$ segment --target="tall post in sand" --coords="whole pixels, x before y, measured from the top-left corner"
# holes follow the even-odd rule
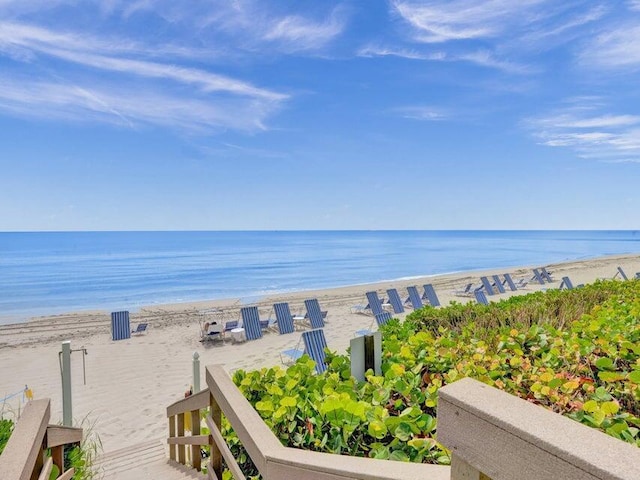
[[[193,355],[193,393],[195,394],[200,392],[200,365],[199,356],[198,352],[194,352]]]
[[[64,341],[62,344],[62,350],[61,354],[62,358],[61,364],[62,386],[63,414],[63,425],[71,427],[72,425],[72,403],[71,380],[71,364],[70,360],[71,352],[71,341]]]

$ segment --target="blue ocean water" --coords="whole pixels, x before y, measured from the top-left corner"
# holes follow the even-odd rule
[[[636,231],[281,231],[254,231],[250,232],[58,232],[0,233],[0,323],[24,320],[31,317],[88,309],[134,309],[144,305],[227,298],[240,298],[246,301],[274,293],[357,284],[478,269],[540,264],[605,255],[640,252],[640,233]]]

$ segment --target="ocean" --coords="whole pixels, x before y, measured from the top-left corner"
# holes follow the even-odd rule
[[[0,232],[0,323],[23,321],[31,317],[83,310],[134,310],[140,306],[237,297],[247,304],[269,294],[333,287],[480,269],[533,265],[608,255],[640,252],[640,233],[636,231],[310,231],[172,232]]]

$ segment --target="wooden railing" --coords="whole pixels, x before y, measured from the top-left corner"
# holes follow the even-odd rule
[[[187,447],[191,447],[192,466],[200,471],[200,446],[209,444],[211,451],[208,473],[209,479],[221,479],[223,459],[236,480],[246,479],[220,433],[221,415],[225,415],[264,480],[310,479],[315,480],[362,479],[405,480],[640,480],[640,449],[535,405],[471,379],[464,379],[440,389],[438,412],[438,441],[451,451],[451,467],[379,460],[306,451],[283,446],[244,397],[221,366],[208,366],[206,374],[208,389],[168,407],[170,458],[186,465]],[[205,419],[211,435],[200,435],[200,410],[208,410]],[[188,414],[192,421],[192,436],[185,436],[184,420]]]
[[[32,400],[26,405],[21,417],[17,422],[6,446],[0,458],[0,479],[5,480],[48,480],[54,464],[58,467],[59,475],[58,480],[70,480],[74,474],[74,469],[64,470],[64,446],[78,444],[82,441],[82,428],[77,428],[48,425],[50,418],[50,399]],[[51,456],[44,455],[50,448]]]

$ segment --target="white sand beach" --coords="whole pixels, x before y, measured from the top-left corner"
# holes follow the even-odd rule
[[[215,308],[221,311],[219,318],[230,320],[239,318],[239,302],[234,299],[226,301],[215,301],[144,308],[131,314],[131,328],[144,321],[150,324],[146,334],[119,341],[111,341],[109,312],[80,312],[33,319],[26,323],[0,326],[0,398],[17,391],[27,385],[33,390],[35,398],[49,397],[52,401],[52,422],[62,419],[60,367],[58,360],[62,340],[70,340],[73,349],[86,348],[86,386],[83,382],[82,354],[76,351],[72,354],[73,382],[73,417],[79,424],[85,417],[102,441],[104,453],[150,440],[167,438],[166,406],[181,398],[192,382],[192,353],[200,354],[202,383],[206,364],[221,364],[229,371],[280,365],[280,351],[298,345],[300,332],[282,336],[275,332],[268,333],[260,340],[236,344],[229,339],[222,342],[200,342],[200,323],[214,317],[202,313]],[[329,311],[325,331],[329,348],[344,353],[356,330],[371,327],[373,317],[350,312],[353,305],[366,303],[365,291],[376,290],[382,295],[387,288],[396,287],[403,296],[408,285],[433,284],[442,304],[473,301],[470,297],[455,296],[452,292],[470,282],[478,282],[479,276],[510,272],[516,278],[531,278],[531,266],[486,271],[477,271],[413,279],[403,281],[288,294],[263,299],[258,305],[262,318],[268,318],[275,301],[288,301],[293,312],[302,311],[304,298],[318,298],[322,308]],[[562,276],[569,276],[575,285],[613,277],[620,265],[631,279],[640,269],[640,255],[635,254],[547,265],[555,281],[544,288],[558,288]],[[490,297],[495,301],[510,295],[528,293],[544,287],[530,282],[526,289]],[[18,404],[15,398],[7,404],[16,409]]]

